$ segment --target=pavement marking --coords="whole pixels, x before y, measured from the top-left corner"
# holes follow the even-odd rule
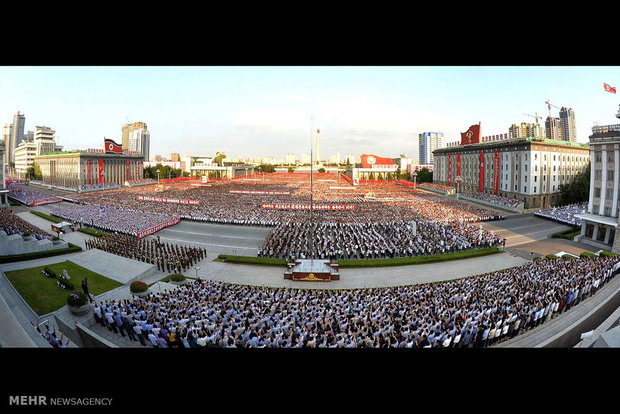
[[[173,232],[187,234],[191,234],[208,236],[212,236],[226,238],[230,238],[247,239],[264,241],[265,239],[266,238],[240,236],[236,236],[226,235],[211,233],[193,232],[181,230],[166,229],[161,232]]]

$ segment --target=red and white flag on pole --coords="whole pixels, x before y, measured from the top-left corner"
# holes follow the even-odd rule
[[[616,88],[609,85],[605,83],[604,84],[604,90],[608,92],[615,93],[616,93]]]

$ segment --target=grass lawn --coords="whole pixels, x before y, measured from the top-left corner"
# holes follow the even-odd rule
[[[5,272],[6,276],[22,297],[39,316],[58,310],[64,306],[69,292],[62,289],[56,285],[57,278],[47,278],[41,273],[44,266]],[[91,271],[69,261],[46,265],[57,274],[61,274],[65,268],[71,278],[70,282],[74,285],[75,290],[81,291],[81,281],[86,275],[90,294],[95,296],[123,285],[118,282]]]

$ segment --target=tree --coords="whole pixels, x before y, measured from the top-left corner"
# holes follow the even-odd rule
[[[424,167],[418,171],[417,178],[417,182],[420,183],[429,182],[429,183],[433,181],[433,173],[426,167]]]
[[[295,167],[289,166],[288,168],[288,172],[291,173],[295,171]]]
[[[255,169],[256,172],[275,172],[275,166],[270,164],[259,164]]]
[[[560,194],[560,204],[564,205],[588,202],[589,198],[590,180],[590,163],[583,172],[576,174],[572,182],[568,184],[563,184],[559,186]]]

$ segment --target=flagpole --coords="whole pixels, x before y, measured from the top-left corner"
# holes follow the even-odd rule
[[[311,118],[310,144],[311,167],[310,176],[310,182],[311,186],[310,191],[310,243],[309,252],[311,260],[311,265],[313,268],[313,261],[314,257],[313,250],[313,234],[314,230],[313,225],[313,141],[312,137],[313,129],[313,118]]]

